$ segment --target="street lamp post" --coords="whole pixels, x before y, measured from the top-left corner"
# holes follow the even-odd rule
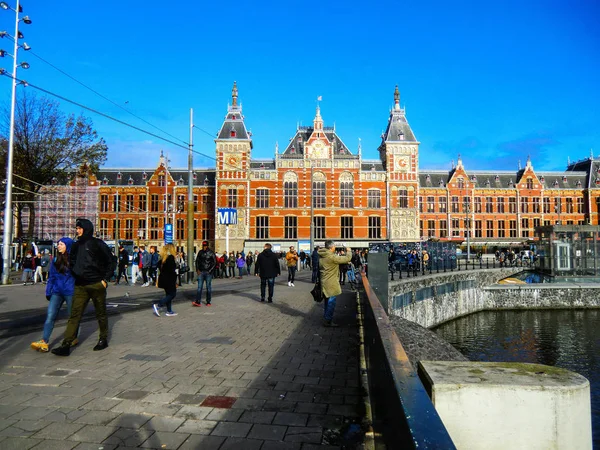
[[[193,109],[190,109],[190,133],[189,140],[188,163],[188,190],[187,213],[187,263],[189,270],[186,275],[189,284],[193,279],[194,267],[195,267],[194,258],[194,238],[193,234],[194,230],[194,226],[193,222],[194,218],[193,187],[193,127]]]
[[[470,207],[469,198],[468,195],[465,199],[464,205],[465,215],[465,230],[467,245],[467,263],[470,259],[470,220],[469,216],[470,212]]]
[[[14,45],[13,55],[12,88],[11,101],[10,124],[9,145],[7,154],[6,171],[6,188],[4,218],[3,243],[3,263],[2,284],[7,284],[9,280],[10,270],[10,250],[12,226],[13,222],[12,217],[12,188],[13,172],[14,139],[15,117],[16,90],[17,82],[17,68],[19,65],[17,59],[19,46],[18,39],[23,36],[19,31],[19,22],[22,21],[27,24],[32,23],[28,16],[19,19],[19,13],[23,11],[20,5],[20,1],[16,0],[16,9],[11,8],[6,2],[0,2],[0,8],[5,10],[12,9],[15,13],[15,33],[13,37]],[[21,67],[27,69],[30,65],[22,62]],[[25,42],[23,45],[24,50],[29,50],[30,48]],[[7,32],[1,32],[1,37],[7,36]],[[2,49],[0,56],[5,56],[6,52]],[[1,68],[0,72],[4,74],[5,70]]]

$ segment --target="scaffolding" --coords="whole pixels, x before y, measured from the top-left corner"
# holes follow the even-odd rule
[[[91,184],[88,174],[79,172],[68,185],[51,185],[44,187],[40,190],[40,200],[37,206],[36,217],[36,233],[40,239],[56,241],[65,236],[73,236],[75,232],[75,222],[78,217],[89,219],[97,231],[98,217],[98,208],[99,188],[95,179]]]

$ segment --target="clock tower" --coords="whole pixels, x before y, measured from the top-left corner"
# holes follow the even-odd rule
[[[313,130],[305,145],[305,150],[304,154],[307,159],[331,159],[331,143],[324,131],[323,124],[323,120],[320,113],[320,107],[317,105],[316,114],[313,124]]]
[[[389,197],[390,220],[388,224],[388,235],[391,242],[398,242],[420,241],[420,231],[418,165],[418,155],[419,144],[406,118],[405,109],[400,107],[400,94],[397,85],[394,92],[394,105],[390,113],[386,130],[382,135],[382,141],[379,147],[381,161],[386,169]]]
[[[234,82],[232,90],[232,103],[228,107],[227,114],[216,139],[216,162],[215,195],[216,202],[215,217],[215,251],[220,253],[227,250],[236,251],[244,248],[244,242],[249,230],[249,183],[249,168],[251,157],[252,143],[251,134],[246,128],[241,104],[238,104],[238,92],[237,83]],[[237,224],[220,224],[218,212],[219,208],[229,208],[237,211]]]

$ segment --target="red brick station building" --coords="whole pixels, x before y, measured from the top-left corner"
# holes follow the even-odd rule
[[[431,239],[464,244],[468,232],[473,247],[491,251],[494,247],[521,246],[534,238],[534,227],[557,224],[597,224],[600,201],[600,160],[592,157],[568,165],[566,171],[535,171],[530,159],[519,171],[484,170],[465,168],[460,158],[450,171],[419,169],[419,143],[408,122],[396,86],[393,107],[389,113],[376,160],[363,159],[360,146],[356,152],[351,151],[333,127],[325,126],[318,106],[312,126],[297,126],[285,150],[276,149],[273,159],[252,159],[253,143],[238,101],[238,89],[234,83],[231,104],[215,141],[216,168],[193,169],[194,223],[194,242],[197,249],[201,240],[208,240],[212,248],[223,252],[227,233],[230,251],[261,249],[266,241],[285,249],[290,245],[309,249],[311,216],[314,226],[314,242],[318,244],[332,238],[351,247],[366,247],[369,243],[386,241],[407,242]],[[50,185],[44,188],[36,229],[40,238],[56,240],[73,232],[74,218],[85,215],[95,223],[98,236],[107,240],[124,239],[149,245],[162,245],[165,222],[173,224],[174,243],[185,248],[187,237],[187,204],[188,170],[168,170],[161,153],[157,167],[104,168],[94,175],[83,166],[68,185]],[[237,224],[219,225],[219,208],[231,208],[237,211]]]

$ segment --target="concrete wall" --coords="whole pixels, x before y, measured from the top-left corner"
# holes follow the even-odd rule
[[[413,278],[389,283],[388,293],[389,314],[415,322],[426,328],[430,328],[450,320],[482,310],[505,309],[518,309],[596,308],[600,308],[600,284],[557,284],[495,285],[499,280],[523,269],[504,268],[473,271],[456,272]]]
[[[420,366],[420,376],[437,410],[457,449],[503,450],[508,449],[538,450],[559,449],[592,449],[590,386],[588,380],[582,376],[564,369],[535,364],[510,363],[460,362],[421,361]]]

